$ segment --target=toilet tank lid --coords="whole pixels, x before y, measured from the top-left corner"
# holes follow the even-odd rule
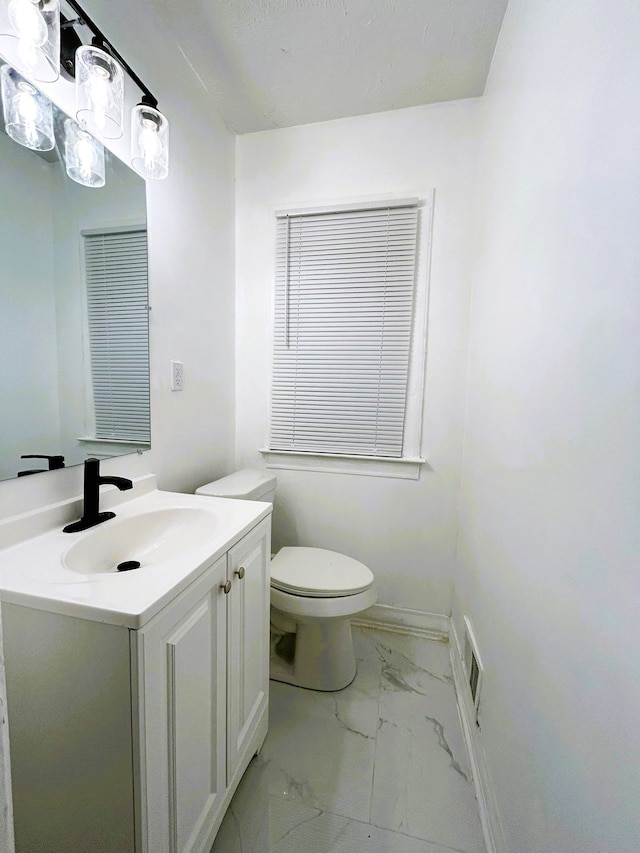
[[[232,474],[204,485],[196,489],[196,494],[239,499],[256,500],[275,488],[277,484],[276,476],[264,471],[256,469],[243,469]]]

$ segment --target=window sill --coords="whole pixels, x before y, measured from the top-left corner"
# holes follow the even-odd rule
[[[150,449],[150,443],[148,442],[128,439],[112,438],[100,438],[88,436],[81,436],[76,438],[80,443],[112,444],[139,447],[142,449]]]
[[[421,467],[425,464],[425,460],[419,457],[382,458],[378,457],[335,455],[260,449],[268,469],[300,470],[333,473],[342,473],[368,476],[415,480],[419,479]]]
[[[77,437],[77,441],[84,446],[85,451],[100,458],[108,458],[121,455],[137,453],[142,455],[142,452],[150,449],[150,443],[125,439],[106,439],[87,436]]]

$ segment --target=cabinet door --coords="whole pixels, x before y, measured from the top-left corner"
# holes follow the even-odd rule
[[[269,660],[270,520],[266,519],[249,532],[228,554],[228,577],[232,584],[228,605],[229,626],[228,631],[228,780],[232,779],[238,765],[243,759],[261,716],[268,703]]]
[[[140,759],[139,822],[137,827],[141,850],[147,853],[181,853],[202,849],[202,843],[221,806],[226,786],[225,730],[226,726],[225,688],[226,674],[226,596],[221,588],[226,579],[226,557],[222,557],[172,603],[140,630],[135,632],[137,653],[133,659],[138,668],[138,707]]]

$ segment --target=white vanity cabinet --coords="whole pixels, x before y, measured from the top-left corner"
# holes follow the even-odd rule
[[[179,852],[209,850],[230,796],[250,760],[265,739],[267,722],[269,610],[269,523],[264,521],[211,566],[196,583],[136,634],[134,653],[138,675],[140,778],[139,834],[141,851]]]
[[[260,749],[267,731],[268,679],[270,519],[265,517],[138,630],[5,602],[2,603],[17,853],[84,853],[98,849],[103,853],[208,853],[231,796],[252,756]]]

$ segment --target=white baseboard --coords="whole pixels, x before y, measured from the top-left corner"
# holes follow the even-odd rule
[[[480,732],[476,724],[474,703],[468,685],[464,667],[462,650],[453,620],[450,620],[449,633],[450,655],[455,689],[464,737],[469,757],[473,782],[477,800],[487,853],[508,853],[503,830],[499,815],[495,794],[489,772]]]
[[[441,614],[436,614],[379,604],[375,604],[351,620],[352,624],[357,626],[382,629],[402,633],[413,634],[427,638],[442,641],[447,639],[449,628],[449,617]]]

